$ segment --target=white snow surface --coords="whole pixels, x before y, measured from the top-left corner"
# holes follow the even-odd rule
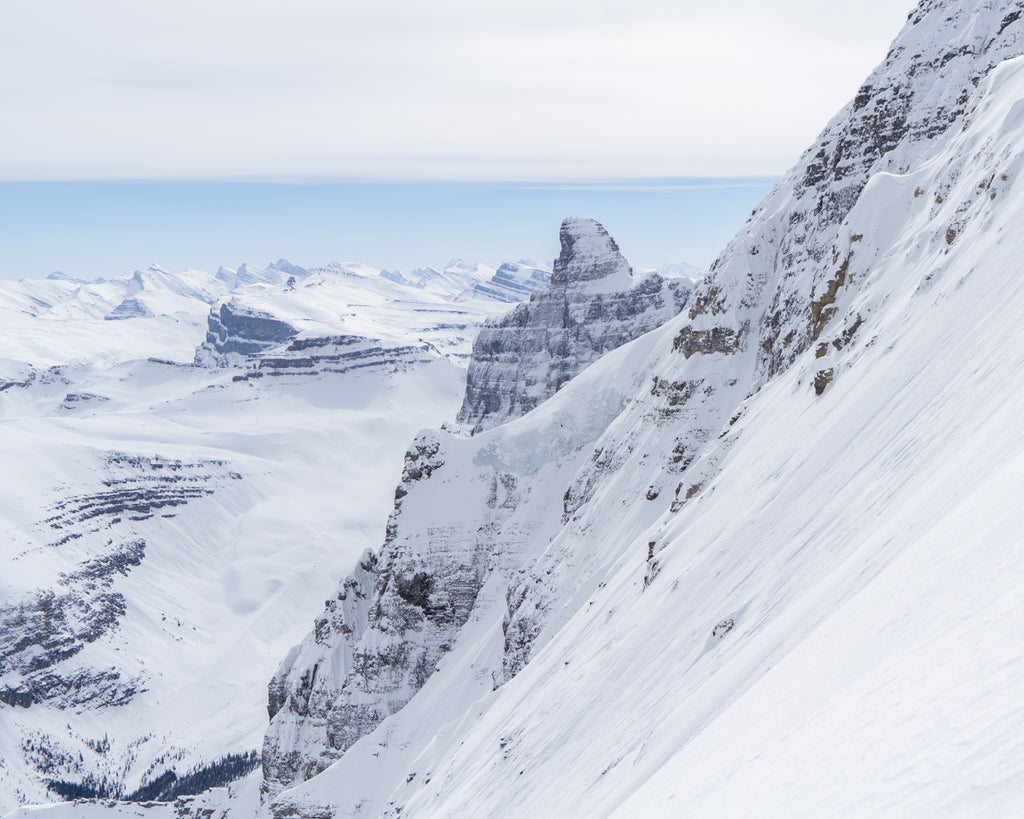
[[[431,678],[407,704],[320,775],[283,792],[272,806],[286,815],[379,816],[1006,816],[1024,813],[1024,641],[1019,616],[1024,448],[1021,248],[1024,79],[1018,2],[929,2],[922,3],[869,87],[908,96],[907,127],[887,154],[836,152],[848,164],[822,180],[812,166],[871,112],[859,96],[761,206],[695,295],[692,311],[595,364],[532,414],[472,439],[473,463],[417,487],[441,513],[467,494],[480,468],[531,476],[528,499],[513,513],[540,520],[510,583],[484,587],[468,624]],[[557,427],[587,425],[571,413],[600,405],[600,389],[628,396],[622,413],[595,426],[596,442],[579,450],[544,443]],[[503,684],[517,624],[539,626],[522,668]],[[851,191],[856,199],[834,221],[828,208]],[[398,525],[427,533],[435,518],[398,520]],[[457,453],[470,444],[452,439],[442,451]]]
[[[446,353],[465,361],[477,325],[487,316],[503,313],[507,308],[489,286],[495,281],[496,269],[455,259],[444,270],[421,268],[407,274],[386,271],[358,262],[334,263],[308,271],[282,259],[264,268],[246,262],[235,270],[223,267],[214,275],[196,269],[173,273],[156,266],[125,276],[85,283],[56,273],[44,280],[0,281],[0,324],[4,329],[4,343],[0,355],[0,379],[19,361],[39,368],[65,364],[110,365],[147,356],[189,362],[203,337],[210,307],[232,298],[287,320],[294,319],[306,334],[345,332],[407,342],[411,334],[439,323],[430,311],[450,311],[451,322],[467,325],[465,333],[437,333]],[[154,316],[102,322],[128,299],[134,299]],[[524,276],[522,298],[545,283]],[[505,269],[519,270],[526,262],[503,265]],[[539,265],[529,273],[545,270]]]
[[[458,545],[493,518],[479,499],[484,479],[513,476],[517,489],[503,513],[510,547],[494,555],[469,619],[422,688],[323,772],[255,808],[252,789],[216,804],[230,816],[441,817],[486,816],[1014,816],[1024,814],[1024,644],[1020,621],[1024,472],[1024,331],[1021,326],[1024,102],[1024,4],[1017,0],[922,0],[880,70],[767,198],[700,285],[689,312],[601,359],[530,414],[472,438],[436,432],[445,464],[410,489],[397,518],[399,537],[409,550],[442,534]],[[133,806],[89,806],[96,816],[132,815]],[[57,806],[38,814],[71,817],[76,806]]]
[[[77,702],[37,701],[27,708],[0,704],[0,812],[49,799],[43,779],[110,781],[129,792],[170,767],[180,774],[225,755],[258,749],[266,726],[266,684],[287,649],[307,630],[309,617],[360,553],[380,542],[406,443],[423,426],[435,426],[453,417],[463,396],[466,357],[480,322],[509,308],[506,303],[481,297],[458,302],[444,292],[395,284],[367,265],[333,265],[307,273],[282,261],[265,270],[247,264],[237,271],[169,273],[155,268],[119,279],[84,284],[61,278],[0,284],[5,359],[0,364],[0,458],[9,468],[0,472],[0,525],[5,536],[0,591],[0,626],[19,640],[15,612],[45,591],[95,593],[65,579],[126,544],[145,541],[142,563],[114,573],[111,591],[123,596],[124,612],[115,625],[50,669],[64,680],[82,673],[113,672],[137,693],[123,704],[101,704],[116,685],[83,684]],[[239,379],[240,370],[190,367],[212,306],[226,297],[285,318],[300,330],[300,339],[335,333],[366,334],[384,349],[374,366],[340,374],[296,373],[258,380]],[[159,490],[166,475],[197,491],[186,503],[89,516],[90,495],[106,500],[122,486]],[[127,298],[139,299],[154,315],[107,321],[110,312]],[[387,361],[388,347],[418,343],[428,353],[412,364]],[[0,691],[18,689],[25,669],[0,663]],[[48,755],[58,760],[49,775],[31,763]],[[81,607],[70,607],[71,631],[83,629]],[[68,508],[85,510],[78,521],[57,520]],[[106,737],[110,748],[94,749]]]

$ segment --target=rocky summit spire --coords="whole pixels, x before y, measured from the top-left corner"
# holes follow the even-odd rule
[[[605,228],[593,219],[576,217],[566,218],[560,228],[561,254],[555,261],[549,289],[532,293],[530,299],[499,320],[487,322],[475,341],[468,372],[465,399],[457,420],[479,431],[525,414],[554,394],[572,378],[604,354],[657,327],[682,310],[692,290],[691,280],[666,281],[656,274],[634,280],[630,266]]]
[[[593,219],[580,217],[570,217],[563,220],[560,230],[561,253],[555,261],[550,283],[555,287],[599,281],[608,287],[601,289],[624,290],[631,286],[632,269],[614,240],[600,223]]]

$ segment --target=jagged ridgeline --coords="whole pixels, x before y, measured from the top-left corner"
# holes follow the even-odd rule
[[[664,323],[683,309],[695,283],[689,279],[666,280],[656,273],[638,279],[605,227],[592,219],[566,218],[560,228],[561,251],[553,266],[550,289],[535,292],[506,316],[486,322],[474,342],[468,373],[466,395],[457,419],[479,431],[529,412],[604,354]]]
[[[1019,533],[1024,421],[1006,408],[1019,402],[1024,349],[1014,305],[1023,299],[1017,226],[1024,215],[1018,109],[1024,96],[1021,0],[926,0],[917,6],[880,67],[759,206],[678,316],[606,355],[566,382],[559,355],[583,335],[570,308],[575,254],[586,245],[604,262],[574,287],[627,279],[617,248],[593,223],[567,222],[550,292],[484,330],[460,418],[480,431],[472,438],[426,431],[410,447],[383,549],[366,555],[270,685],[271,723],[263,753],[265,807],[276,816],[641,815],[869,815],[881,805],[894,815],[1024,810],[1019,755],[994,724],[1021,726],[1020,708],[999,693],[1024,682],[1010,613],[1024,577],[1005,547]]]
[[[599,343],[576,313],[556,306],[599,293],[606,316],[610,297],[640,286],[594,223],[570,223],[550,292],[520,311],[523,328],[492,323],[495,350],[480,349],[466,425],[477,431],[425,430],[407,448],[382,546],[363,554],[270,683],[261,781],[175,803],[128,807],[102,802],[53,808],[53,819],[89,814],[252,818],[531,816],[1014,816],[1024,814],[1019,603],[1024,571],[1019,552],[1024,484],[1024,363],[1021,114],[1024,91],[1024,0],[925,0],[913,11],[882,64],[763,201],[682,310],[563,381],[560,362]],[[140,577],[158,544],[153,534],[137,567],[131,540],[102,532],[108,563],[71,566],[49,602],[25,599],[23,623],[50,623],[57,608],[91,623],[88,610]],[[314,358],[298,334],[249,356],[228,389],[253,391],[312,378],[333,360],[294,366],[308,374],[259,378],[263,359]],[[85,773],[41,732],[24,738],[54,780],[110,794],[111,780]],[[169,510],[182,516],[258,482],[257,469],[238,482],[213,470],[214,493]],[[7,635],[7,662],[30,664],[34,656]],[[599,260],[572,285],[573,259]],[[6,714],[37,713],[47,706],[35,701]],[[57,628],[52,649],[74,648]],[[299,286],[310,299],[326,277]],[[111,752],[85,742],[79,755]],[[365,339],[384,336],[384,318]],[[36,389],[21,377],[9,390]],[[97,639],[69,659],[85,659]],[[49,737],[64,732],[63,712]]]

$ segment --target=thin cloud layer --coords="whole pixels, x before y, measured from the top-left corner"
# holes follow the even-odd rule
[[[443,0],[428,5],[395,0],[366,4],[296,0],[286,5],[265,0],[155,3],[61,0],[11,0],[0,15],[0,51],[4,64],[0,86],[6,124],[0,133],[0,179],[326,175],[420,178],[554,178],[773,174],[785,169],[881,57],[913,3],[893,0],[732,0],[723,11],[706,2],[475,2]]]

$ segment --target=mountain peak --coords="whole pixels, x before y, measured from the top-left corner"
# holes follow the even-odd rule
[[[562,286],[599,281],[612,285],[615,290],[630,287],[632,270],[614,240],[600,223],[593,219],[581,217],[569,217],[563,220],[560,230],[561,253],[554,263],[551,279],[552,286]]]

